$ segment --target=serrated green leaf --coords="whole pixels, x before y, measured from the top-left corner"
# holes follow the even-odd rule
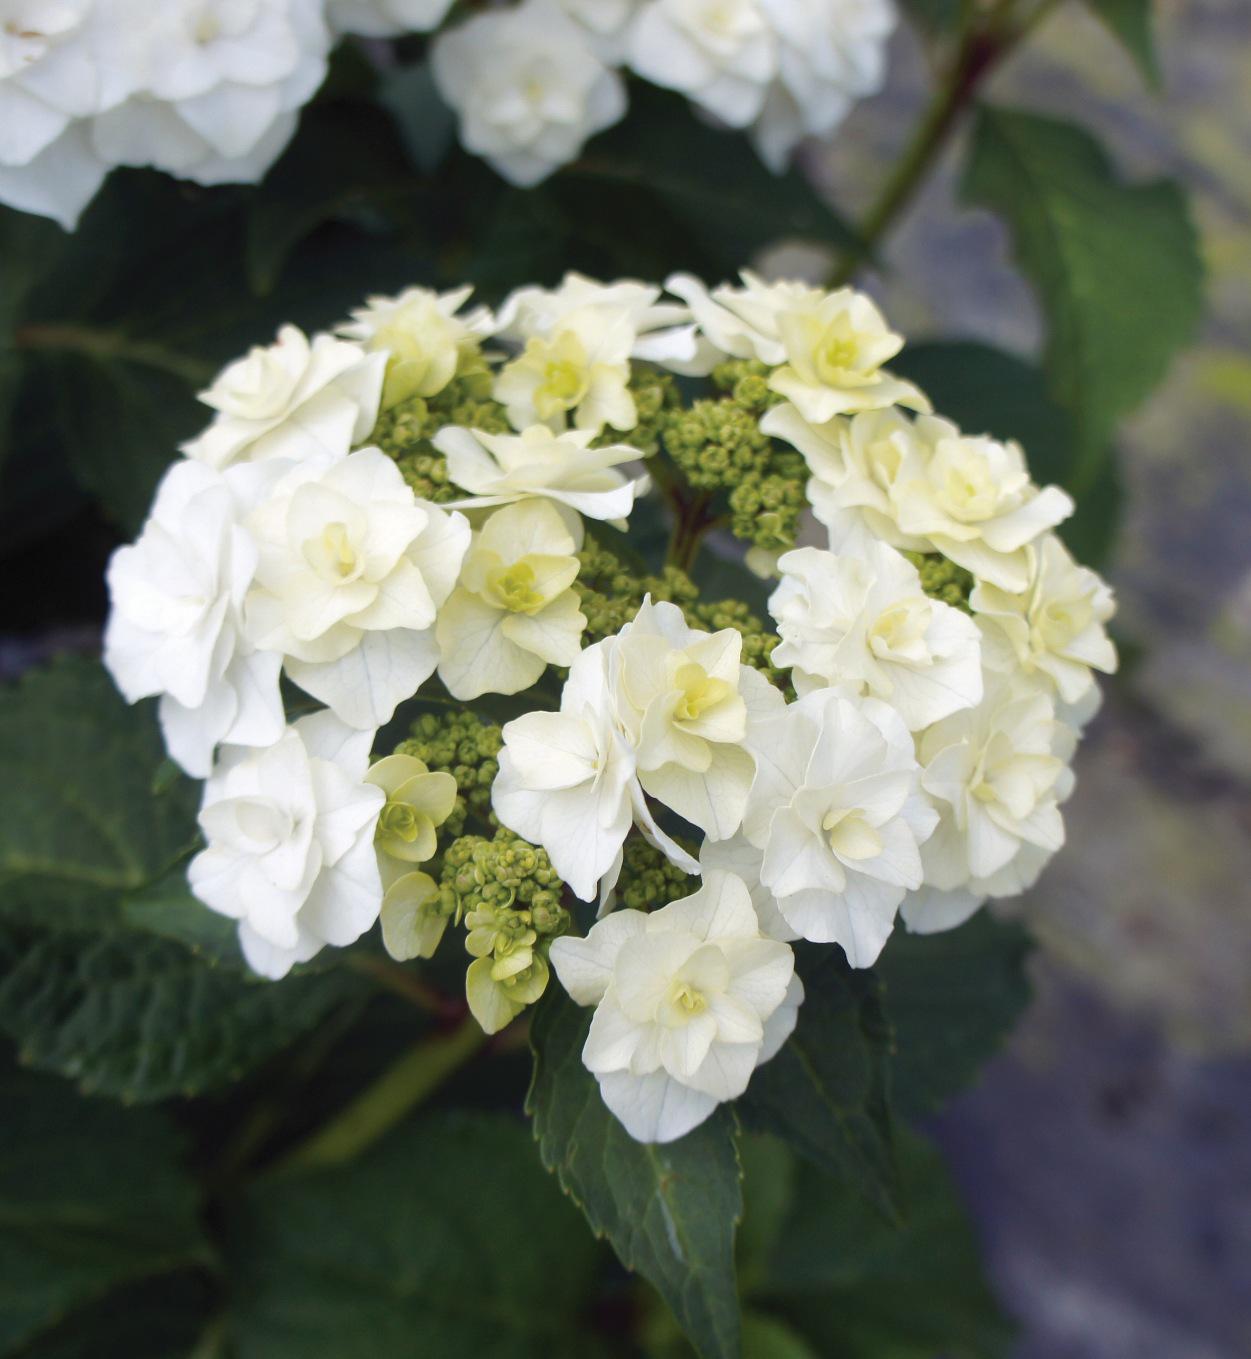
[[[607,1237],[624,1265],[647,1278],[667,1302],[697,1351],[707,1359],[737,1359],[741,1346],[739,1309],[735,1282],[734,1235],[743,1207],[733,1116],[723,1107],[687,1136],[663,1146],[636,1143],[603,1104],[596,1082],[580,1061],[591,1015],[553,986],[537,1010],[531,1029],[536,1069],[527,1102],[543,1163],[580,1207],[596,1234]]]
[[[11,928],[0,932],[0,1028],[13,1039],[25,1064],[73,1079],[83,1090],[139,1103],[201,1093],[237,1080],[319,1022],[329,1011],[359,992],[363,984],[355,974],[342,971],[293,975],[279,982],[262,981],[197,958],[178,942],[130,931],[85,932],[58,930],[42,934]]]
[[[476,1359],[594,1359],[603,1349],[581,1314],[601,1257],[577,1215],[540,1167],[523,1124],[500,1116],[441,1116],[408,1123],[345,1168],[258,1185],[229,1224],[227,1266],[232,1284],[231,1333],[239,1359],[407,1359],[411,1356],[472,1356]]]
[[[192,953],[210,962],[241,970],[248,970],[238,942],[237,923],[209,909],[190,893],[184,868],[180,865],[157,882],[121,900],[119,906],[120,923],[135,929],[178,942]]]
[[[773,1257],[770,1276],[753,1297],[753,1305],[781,1315],[826,1359],[931,1359],[939,1353],[952,1359],[999,1359],[1008,1352],[1014,1334],[983,1279],[976,1241],[940,1157],[923,1138],[901,1129],[897,1147],[906,1222],[901,1229],[882,1222],[847,1185],[802,1166],[793,1208]]]
[[[68,659],[30,674],[6,691],[0,709],[0,918],[50,926],[105,922],[115,917],[120,896],[138,891],[167,872],[195,843],[195,787],[181,778],[154,797],[153,778],[165,757],[150,708],[128,708],[98,663]]]
[[[1023,445],[1035,482],[1073,487],[1081,466],[1073,419],[1048,392],[1045,376],[1035,364],[978,342],[954,341],[909,345],[892,366],[919,385],[931,397],[937,409],[969,433],[988,433],[1001,440],[1014,440]],[[1057,530],[1080,561],[1096,566],[1109,558],[1120,520],[1121,490],[1117,462],[1110,449],[1101,459],[1097,482],[1078,497],[1074,515]]]
[[[794,1033],[777,1055],[754,1073],[750,1087],[736,1105],[747,1127],[775,1134],[827,1172],[844,1177],[890,1218],[899,1213],[886,1087],[890,1034],[882,1012],[879,985],[871,972],[850,969],[840,949],[800,944],[796,949],[796,966],[804,982],[805,998]]]
[[[903,1115],[913,1117],[929,1113],[971,1081],[981,1066],[998,1050],[1028,1004],[1031,993],[1025,965],[1032,944],[1026,930],[1012,923],[998,921],[985,909],[958,928],[933,935],[911,935],[897,928],[874,969],[883,985],[884,1004],[895,1034],[896,1051],[892,1076],[892,1101]]]
[[[1086,4],[1114,36],[1122,43],[1137,66],[1147,84],[1156,89],[1161,86],[1161,74],[1154,41],[1153,0],[1086,0]]]
[[[1182,188],[1170,181],[1131,186],[1119,179],[1099,142],[1077,125],[1028,113],[984,106],[979,112],[962,192],[965,200],[998,212],[1009,226],[1020,266],[1033,284],[1049,327],[1045,363],[1052,393],[1074,418],[1078,457],[1069,486],[1080,496],[1096,484],[1116,422],[1142,402],[1163,378],[1174,355],[1193,336],[1202,310],[1202,268],[1196,235]]]
[[[0,1354],[27,1353],[27,1346],[77,1308],[123,1282],[208,1262],[210,1253],[198,1226],[196,1189],[179,1168],[180,1142],[165,1117],[154,1110],[126,1111],[105,1103],[83,1100],[60,1081],[24,1073],[0,1075],[0,1245]]]

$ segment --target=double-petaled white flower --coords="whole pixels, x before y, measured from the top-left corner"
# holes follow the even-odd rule
[[[779,173],[800,141],[809,136],[828,136],[842,122],[855,101],[879,91],[884,79],[887,42],[898,20],[893,0],[758,0],[776,37],[778,73],[751,134],[762,160]]]
[[[742,636],[731,627],[712,634],[689,627],[677,605],[647,601],[613,641],[611,668],[614,709],[635,755],[638,780],[643,791],[715,839],[726,839],[740,827],[756,763],[746,746],[750,727],[785,707],[780,692],[758,671],[740,661]]]
[[[894,709],[878,700],[857,698],[835,689],[815,690],[759,726],[752,745],[758,767],[744,818],[744,834],[762,853],[759,882],[775,897],[780,912],[795,933],[812,941],[840,943],[853,967],[872,965],[892,930],[895,913],[906,892],[922,886],[921,846],[938,820],[920,792],[912,737]]]
[[[440,651],[439,675],[452,696],[466,701],[485,693],[515,694],[536,682],[548,664],[568,667],[577,658],[587,618],[580,611],[578,594],[571,588],[578,572],[577,545],[558,509],[548,502],[531,498],[494,512],[475,536],[462,564],[459,583],[439,612],[436,633]]]
[[[1048,533],[1026,550],[1029,574],[1026,590],[1015,594],[984,581],[976,584],[969,599],[984,630],[987,664],[1000,671],[1018,668],[1027,675],[1042,675],[1055,685],[1064,704],[1081,704],[1095,683],[1092,668],[1109,673],[1116,671],[1117,655],[1104,627],[1116,609],[1112,591],[1096,572],[1077,564],[1056,535]]]
[[[592,47],[607,66],[621,64],[631,21],[643,0],[558,0],[562,9],[583,28]]]
[[[491,332],[495,323],[488,309],[480,306],[463,315],[459,312],[473,291],[467,286],[440,294],[422,287],[407,288],[395,297],[371,296],[366,305],[351,312],[351,319],[338,327],[339,333],[368,350],[386,353],[386,374],[382,395],[383,404],[389,406],[413,396],[431,397],[442,391],[457,374],[480,362],[480,340]]]
[[[471,493],[470,498],[452,503],[462,508],[486,508],[532,498],[547,499],[587,517],[624,525],[637,497],[648,489],[649,481],[645,475],[630,479],[616,468],[642,458],[639,451],[625,444],[591,447],[594,432],[577,430],[555,434],[544,425],[533,425],[516,435],[496,435],[454,426],[444,427],[432,440],[434,447],[445,455],[449,480]]]
[[[207,776],[217,743],[264,746],[278,739],[285,725],[278,684],[280,655],[253,650],[243,635],[243,605],[257,566],[257,549],[241,522],[260,472],[250,468],[221,473],[196,462],[179,462],[165,474],[139,539],[114,553],[107,572],[112,611],[105,631],[104,660],[120,689],[129,701],[160,694],[159,714],[166,746],[172,758],[195,777]]]
[[[247,604],[248,631],[258,647],[282,653],[288,676],[351,725],[363,728],[385,724],[400,702],[412,696],[437,665],[438,651],[434,631],[437,610],[451,593],[471,534],[465,517],[416,500],[392,459],[369,447],[330,463],[314,459],[292,466],[247,521],[260,549],[255,585]]]
[[[428,32],[438,27],[451,7],[452,0],[328,0],[327,19],[336,32],[372,37],[396,36],[408,32]]]
[[[831,292],[787,280],[770,284],[745,269],[741,275],[743,287],[722,285],[709,292],[702,282],[688,275],[672,275],[665,286],[687,303],[708,342],[725,353],[741,358],[754,358],[775,368],[769,377],[769,388],[788,398],[806,421],[820,425],[842,414],[901,405],[928,411],[929,401],[913,384],[893,376],[883,366],[902,349],[903,338],[890,330],[876,305],[864,294],[847,287]]]
[[[677,90],[729,126],[739,128],[754,123],[763,111],[768,90],[778,71],[778,38],[761,0],[648,0],[632,26],[628,44],[628,60],[636,72],[653,83]]]
[[[626,94],[620,76],[601,62],[584,30],[552,0],[526,0],[511,9],[487,11],[438,36],[432,44],[432,71],[439,91],[460,117],[460,137],[467,150],[484,157],[504,178],[517,185],[532,186],[578,155],[588,137],[618,121],[626,110]]]
[[[199,398],[218,413],[205,431],[182,447],[186,455],[220,468],[241,461],[258,461],[273,458],[341,457],[370,433],[376,421],[387,359],[384,352],[367,353],[360,346],[320,333],[311,342],[296,326],[284,325],[273,345],[253,347],[246,356],[229,364]]]
[[[707,1118],[720,1103],[743,1094],[756,1067],[773,1056],[793,1030],[804,989],[794,973],[793,951],[785,944],[763,937],[745,884],[730,873],[712,871],[694,894],[651,913],[623,909],[599,921],[585,938],[562,937],[553,942],[550,957],[559,979],[576,1003],[596,1007],[582,1057],[596,1078],[606,1105],[637,1141],[667,1142],[682,1136]]]
[[[911,930],[927,932],[949,928],[966,919],[987,896],[1015,895],[1032,884],[1051,855],[1064,843],[1064,828],[1059,806],[1072,788],[1072,775],[1068,765],[1075,739],[1073,731],[1057,720],[1054,702],[1046,690],[1020,676],[986,673],[986,697],[977,707],[951,715],[921,735],[917,752],[923,767],[922,786],[940,817],[936,831],[922,848],[926,888],[906,900],[901,911]]]
[[[571,272],[557,289],[522,288],[510,295],[499,312],[497,335],[522,349],[498,374],[494,391],[517,429],[539,421],[561,430],[571,420],[577,428],[597,431],[605,425],[625,431],[637,424],[637,410],[629,387],[632,359],[643,359],[682,371],[707,371],[707,351],[699,342],[687,308],[658,301],[661,289],[625,279],[605,286]]]
[[[601,879],[620,866],[622,846],[634,816],[635,760],[616,723],[610,697],[608,667],[610,648],[603,641],[583,650],[574,661],[562,692],[559,712],[531,712],[506,724],[492,796],[493,809],[503,824],[546,851],[557,873],[583,901],[594,899]]]
[[[867,542],[859,554],[838,555],[818,548],[801,548],[780,558],[781,583],[767,601],[782,640],[773,653],[774,664],[791,668],[797,693],[844,683],[889,703],[915,732],[958,710],[975,705],[982,697],[981,651],[978,625],[965,613],[924,595],[918,570],[899,553],[882,542]]]
[[[357,940],[378,918],[383,893],[374,846],[375,824],[384,800],[384,791],[364,781],[373,732],[350,729],[324,711],[297,721],[275,744],[259,750],[228,747],[205,785],[199,821],[208,845],[191,863],[187,876],[193,893],[213,910],[238,921],[239,941],[250,967],[268,978],[282,978],[294,964],[309,960],[326,945],[345,946]]]

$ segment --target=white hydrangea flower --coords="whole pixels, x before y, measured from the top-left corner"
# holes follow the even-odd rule
[[[611,669],[614,703],[618,719],[635,753],[640,788],[713,838],[726,839],[739,828],[756,766],[745,744],[750,725],[784,708],[782,694],[756,669],[740,663],[742,635],[731,627],[712,634],[689,627],[676,604],[651,602],[650,596],[613,642]]]
[[[582,650],[572,665],[562,693],[560,712],[532,712],[505,724],[491,803],[501,823],[546,851],[557,873],[583,901],[594,899],[600,880],[619,868],[623,843],[633,819],[634,756],[616,727],[609,698],[608,649],[602,642]]]
[[[439,656],[433,630],[437,611],[452,591],[471,533],[465,517],[416,500],[393,460],[369,447],[332,462],[306,461],[288,470],[248,519],[260,552],[255,584],[247,605],[248,632],[258,646],[283,653],[288,676],[353,727],[378,727],[390,719],[398,703],[412,696],[434,670]]]
[[[925,889],[904,901],[902,915],[911,930],[924,933],[954,927],[972,914],[986,897],[1015,895],[1033,884],[1047,861],[1064,843],[1064,827],[1059,805],[1073,787],[1069,765],[1076,734],[1057,719],[1053,700],[1045,690],[1023,678],[987,672],[985,700],[975,708],[957,713],[932,726],[918,740],[922,787],[940,816],[936,831],[922,847]]]
[[[513,293],[501,308],[496,334],[523,349],[521,353],[499,371],[494,391],[518,429],[538,420],[560,430],[571,417],[578,428],[597,430],[606,424],[625,431],[637,424],[637,412],[629,384],[632,358],[645,360],[683,372],[707,372],[711,365],[709,348],[701,344],[688,308],[658,301],[661,289],[629,280],[604,285],[571,272],[557,289],[523,288]]]
[[[877,539],[905,551],[927,551],[931,546],[926,538],[901,532],[895,517],[894,490],[913,453],[913,421],[895,408],[859,413],[849,418],[840,416],[818,426],[806,421],[793,404],[786,401],[767,410],[759,423],[762,432],[788,443],[803,455],[811,474],[806,487],[807,497],[818,520],[830,531],[831,548]]]
[[[367,37],[391,37],[407,32],[429,32],[438,27],[450,10],[453,0],[328,0],[327,19],[335,32],[355,34]]]
[[[428,398],[443,390],[454,377],[480,361],[480,340],[494,330],[494,320],[488,308],[479,307],[463,315],[458,314],[473,292],[470,285],[440,294],[422,287],[408,288],[395,297],[373,296],[364,307],[352,311],[350,320],[338,326],[338,333],[369,351],[384,351],[388,358],[382,395],[382,404],[387,407],[413,396]]]
[[[525,0],[515,7],[481,13],[456,28],[439,33],[431,45],[431,68],[438,90],[460,117],[460,136],[467,150],[483,157],[502,177],[519,186],[534,185],[579,154],[587,138],[618,121],[626,110],[626,93],[620,77],[601,62],[583,30],[552,0]]]
[[[1054,485],[1040,489],[1032,483],[1023,451],[1016,442],[1001,442],[987,436],[965,436],[951,421],[923,415],[914,424],[908,461],[895,480],[890,494],[895,520],[902,533],[925,540],[936,550],[985,581],[1012,593],[1024,593],[1029,583],[1029,562],[1024,548],[1071,514],[1075,506],[1067,493]]]
[[[713,871],[720,870],[732,873],[741,879],[748,888],[762,931],[768,938],[791,943],[801,937],[781,913],[773,893],[761,882],[760,875],[763,864],[763,851],[754,845],[740,830],[728,839],[719,841],[706,839],[700,848],[699,865],[701,874],[706,877]]]
[[[921,846],[938,820],[920,792],[913,739],[895,709],[875,699],[855,698],[845,691],[826,689],[811,692],[759,726],[752,746],[758,767],[744,818],[744,834],[763,853],[759,880],[776,898],[781,915],[800,936],[818,942],[840,944],[853,967],[872,966],[892,929],[895,914],[906,892],[922,886]]]
[[[331,714],[323,711],[295,722],[274,745],[258,750],[228,747],[205,785],[199,823],[208,844],[189,864],[188,879],[192,892],[213,911],[237,920],[240,945],[251,968],[265,977],[280,979],[297,963],[308,961],[327,944],[342,947],[354,942],[377,921],[383,894],[374,847],[375,824],[385,798],[382,790],[364,781],[374,732],[348,729]]]
[[[179,462],[166,472],[138,541],[115,552],[107,569],[111,609],[104,640],[104,661],[128,702],[160,694],[159,715],[166,746],[172,758],[196,778],[208,775],[218,742],[261,747],[279,739],[285,723],[279,689],[280,656],[253,650],[243,635],[243,605],[255,573],[258,551],[240,522],[253,488],[241,483],[254,469],[224,474],[196,462]]]
[[[516,694],[536,682],[548,664],[569,667],[578,656],[586,620],[579,607],[579,596],[571,587],[578,572],[577,545],[561,515],[551,503],[532,498],[494,512],[475,535],[463,562],[459,583],[439,612],[436,634],[440,650],[439,675],[452,697],[467,701],[486,693]]]
[[[983,628],[988,666],[1003,670],[1018,668],[1026,674],[1046,676],[1055,686],[1064,704],[1081,704],[1095,684],[1092,668],[1111,674],[1117,667],[1117,654],[1103,627],[1116,610],[1112,591],[1095,571],[1077,565],[1056,534],[1048,533],[1027,549],[1028,579],[1026,590],[1014,594],[982,580],[976,584],[969,599]]]
[[[730,873],[713,871],[694,894],[650,913],[621,910],[596,923],[586,938],[562,937],[553,942],[550,959],[560,981],[577,1004],[597,1007],[581,1057],[598,1082],[604,1102],[634,1139],[644,1142],[670,1142],[702,1123],[720,1103],[742,1095],[755,1068],[775,1055],[794,1028],[804,989],[794,973],[794,956],[788,945],[763,937],[745,884]]]
[[[807,136],[828,136],[842,122],[854,102],[881,89],[885,75],[886,46],[898,20],[893,0],[758,0],[778,40],[778,75],[751,135],[759,153],[769,168],[781,173],[798,143]]]
[[[149,165],[204,184],[257,181],[274,161],[294,132],[299,109],[311,98],[325,77],[330,40],[319,0],[164,0],[159,7],[129,21],[139,26],[147,45],[146,78],[139,92],[96,116],[90,130],[96,153],[110,164]]]
[[[631,479],[616,469],[623,464],[641,460],[640,450],[621,444],[592,448],[593,431],[577,430],[555,434],[544,425],[534,425],[515,435],[496,435],[454,426],[445,427],[431,440],[435,448],[446,456],[449,480],[471,493],[470,499],[450,503],[460,508],[486,508],[531,498],[545,498],[585,516],[623,525],[637,498],[651,485],[645,474]]]
[[[709,292],[702,282],[688,275],[671,275],[665,286],[686,302],[710,344],[733,357],[758,359],[776,369],[769,377],[769,388],[788,398],[807,422],[822,425],[838,415],[902,405],[928,411],[929,401],[914,385],[887,372],[882,366],[902,349],[902,337],[891,331],[871,298],[849,287],[831,292],[787,280],[771,284],[744,269],[741,288],[723,284]]]
[[[767,92],[778,71],[777,36],[760,0],[648,0],[631,29],[627,56],[633,69],[647,80],[678,91],[729,126],[740,128],[754,122],[762,113]]]
[[[630,24],[642,0],[559,0],[562,9],[584,29],[593,48],[606,65],[617,65],[622,62]]]
[[[217,412],[212,423],[198,436],[182,446],[184,454],[219,468],[241,461],[259,461],[274,458],[341,457],[371,432],[377,417],[387,359],[384,352],[368,353],[358,346],[321,333],[310,341],[296,326],[284,325],[272,345],[253,347],[246,356],[229,364],[198,398]]]
[[[797,693],[845,683],[890,704],[915,732],[960,709],[974,706],[982,697],[981,651],[979,627],[969,615],[925,595],[917,568],[893,548],[881,542],[868,542],[857,555],[839,555],[817,548],[796,549],[780,557],[781,583],[767,601],[782,640],[773,653],[773,664],[791,668]]]

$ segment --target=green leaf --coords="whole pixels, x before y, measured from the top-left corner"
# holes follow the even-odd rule
[[[408,1123],[347,1167],[258,1185],[229,1225],[227,1268],[232,1281],[233,1314],[230,1327],[239,1359],[406,1359],[413,1355],[472,1356],[476,1359],[591,1359],[604,1351],[583,1323],[582,1310],[597,1271],[599,1254],[581,1222],[540,1167],[522,1124],[500,1116],[441,1116]]]
[[[580,1207],[597,1236],[607,1236],[624,1265],[648,1278],[666,1301],[703,1359],[734,1359],[740,1352],[740,1320],[734,1269],[734,1233],[743,1208],[733,1117],[724,1107],[685,1137],[663,1146],[636,1143],[604,1105],[597,1084],[580,1060],[591,1016],[553,986],[535,1014],[531,1035],[535,1058],[534,1078],[527,1101],[543,1163]]]
[[[753,1294],[753,1306],[781,1316],[825,1359],[931,1359],[939,1353],[949,1359],[997,1359],[1007,1353],[1014,1335],[983,1279],[976,1241],[937,1152],[919,1136],[902,1130],[896,1142],[907,1222],[901,1230],[882,1222],[848,1186],[803,1166],[788,1224],[780,1235],[768,1280]]]
[[[773,1317],[760,1313],[745,1311],[743,1319],[743,1359],[821,1359],[804,1338],[786,1324]]]
[[[11,928],[0,933],[0,1028],[17,1043],[23,1063],[75,1080],[83,1090],[139,1103],[201,1093],[233,1082],[281,1050],[363,987],[357,975],[343,971],[293,975],[279,982],[262,981],[200,960],[179,943],[131,931],[92,932],[58,930],[42,935]]]
[[[1202,310],[1202,269],[1196,235],[1182,188],[1170,181],[1128,186],[1119,179],[1102,148],[1087,132],[1073,124],[1018,111],[984,107],[979,112],[963,188],[964,199],[998,212],[1010,227],[1019,264],[1033,284],[1049,327],[1045,361],[1051,391],[1074,418],[1078,456],[1069,486],[1080,496],[1096,484],[1116,422],[1142,402],[1163,378],[1174,355],[1193,336]]]
[[[127,926],[177,942],[194,954],[207,961],[246,971],[247,967],[238,942],[237,923],[209,909],[190,893],[184,867],[180,865],[162,879],[133,895],[122,899],[119,906],[120,921]]]
[[[808,239],[842,250],[860,245],[856,233],[820,198],[810,181],[796,168],[775,176],[765,167],[743,133],[717,130],[694,116],[684,102],[670,93],[636,88],[628,120],[592,142],[582,157],[564,174],[567,179],[623,187],[635,194],[653,195],[694,238],[705,253],[704,271],[727,275],[748,264],[759,250],[782,239]],[[585,211],[593,213],[595,205],[588,201]]]
[[[1122,43],[1139,69],[1147,84],[1157,90],[1162,86],[1161,73],[1154,41],[1153,0],[1086,0],[1086,4],[1114,36]]]
[[[998,921],[985,909],[956,929],[933,935],[911,935],[897,928],[874,969],[883,985],[885,1007],[895,1032],[896,1054],[893,1066],[892,1098],[904,1116],[919,1116],[931,1111],[970,1082],[981,1066],[998,1050],[1028,1004],[1031,993],[1025,965],[1032,945],[1026,930],[1012,923]]]
[[[1045,376],[1035,364],[978,342],[954,341],[910,345],[892,366],[927,391],[938,410],[970,433],[987,433],[1001,440],[1013,439],[1023,445],[1033,477],[1040,485],[1054,483],[1075,489],[1080,466],[1073,418],[1049,393]],[[1058,530],[1079,560],[1098,566],[1109,558],[1120,520],[1121,490],[1116,458],[1102,457],[1097,482],[1078,497],[1074,514]]]
[[[155,1110],[124,1111],[110,1104],[82,1100],[65,1084],[45,1077],[8,1073],[0,1076],[0,1102],[5,1112],[0,1124],[0,1355],[21,1350],[76,1309],[123,1282],[209,1262],[210,1256],[198,1225],[196,1191],[179,1167],[180,1144],[169,1122]]]
[[[28,675],[5,693],[0,708],[0,919],[21,919],[47,925],[95,923],[116,915],[118,901],[164,875],[193,846],[196,787],[181,777],[154,795],[153,782],[165,759],[150,707],[128,708],[98,663],[65,659]]]
[[[886,1087],[890,1032],[881,1009],[879,985],[871,972],[850,969],[840,949],[798,945],[795,960],[806,990],[795,1032],[777,1055],[754,1073],[749,1089],[736,1105],[747,1127],[776,1134],[819,1167],[848,1180],[889,1218],[898,1215],[898,1199]]]

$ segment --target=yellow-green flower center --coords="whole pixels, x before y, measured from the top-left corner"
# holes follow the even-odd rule
[[[680,695],[673,711],[675,720],[697,720],[707,711],[728,697],[733,690],[728,682],[708,675],[702,666],[694,662],[687,662],[679,667],[675,676],[675,683]]]
[[[491,578],[490,583],[493,593],[500,605],[511,611],[521,613],[533,613],[545,604],[544,596],[536,587],[537,576],[533,567],[527,561],[523,560],[511,565]]]

